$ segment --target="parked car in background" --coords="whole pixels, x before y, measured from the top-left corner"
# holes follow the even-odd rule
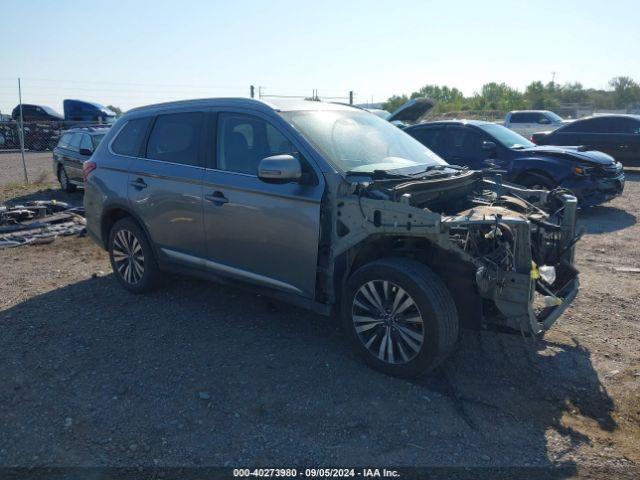
[[[63,116],[48,106],[28,104],[22,104],[22,107],[18,105],[12,110],[12,118],[17,121],[20,120],[20,112],[22,108],[23,122],[61,121],[64,120]]]
[[[599,115],[577,120],[551,132],[540,132],[532,135],[532,141],[538,145],[581,146],[589,150],[598,150],[607,153],[626,166],[631,165],[640,165],[640,115],[630,115],[618,114],[616,115]]]
[[[107,123],[113,123],[116,118],[116,113],[98,103],[69,99],[65,99],[63,102],[65,120],[69,121]]]
[[[495,169],[502,170],[505,180],[534,189],[553,189],[559,187],[571,190],[579,200],[579,205],[583,207],[596,205],[607,201],[621,194],[624,188],[625,179],[621,164],[608,155],[597,151],[582,151],[574,147],[539,147],[515,132],[500,125],[482,121],[462,120],[424,123],[408,127],[405,131],[448,162],[478,170]]]
[[[341,315],[348,338],[367,363],[385,373],[402,376],[419,376],[443,362],[456,343],[460,326],[479,328],[484,323],[494,323],[517,334],[542,335],[571,303],[578,290],[577,271],[573,268],[576,198],[565,191],[530,191],[511,185],[498,186],[475,171],[451,166],[398,128],[362,109],[322,102],[261,101],[250,99],[212,99],[177,102],[133,109],[116,122],[83,169],[85,189],[84,201],[88,234],[108,252],[116,280],[134,294],[151,290],[163,276],[161,270],[177,271],[234,284],[250,285],[258,291],[329,315]],[[547,308],[533,310],[534,294],[547,303]],[[536,206],[518,200],[517,195],[529,196]]]
[[[63,133],[57,145],[53,151],[53,170],[63,190],[69,192],[76,190],[77,186],[83,186],[82,172],[83,162],[89,159],[107,132],[109,127],[101,126],[94,127],[81,127],[68,130]]]
[[[512,111],[507,113],[504,120],[504,126],[526,137],[528,137],[534,133],[544,130],[553,130],[569,122],[563,119],[552,111],[544,110],[523,110],[519,111]]]

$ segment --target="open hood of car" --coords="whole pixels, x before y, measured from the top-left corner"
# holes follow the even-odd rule
[[[387,120],[391,122],[397,121],[406,124],[413,124],[417,123],[432,110],[437,105],[437,101],[426,98],[416,98],[410,100],[391,113]]]
[[[522,152],[530,152],[533,154],[540,154],[551,155],[555,157],[563,157],[569,160],[579,161],[583,163],[589,163],[599,165],[610,165],[615,163],[615,159],[606,153],[594,150],[584,150],[584,147],[574,146],[538,146],[520,150]]]

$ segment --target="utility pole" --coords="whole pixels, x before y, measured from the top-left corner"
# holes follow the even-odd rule
[[[254,85],[251,85],[250,88],[250,97],[253,98],[254,98],[255,94],[255,90]]]
[[[262,99],[262,92],[263,88],[262,86],[258,86],[258,91],[259,99]]]
[[[20,123],[20,138],[21,154],[23,166],[24,179],[25,183],[28,183],[28,176],[26,166],[24,151],[24,125],[22,104],[21,93],[21,80],[22,79],[18,78],[19,101]]]
[[[349,104],[352,105],[353,105],[353,91],[349,91]]]

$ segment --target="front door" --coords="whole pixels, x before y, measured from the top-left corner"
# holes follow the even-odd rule
[[[278,122],[256,114],[223,112],[218,114],[215,165],[206,170],[203,183],[204,197],[204,220],[206,243],[207,268],[213,272],[259,285],[312,298],[315,290],[320,223],[320,206],[324,185],[323,178],[314,170],[295,145],[291,134]],[[283,184],[265,183],[256,176],[260,159],[277,154],[293,154],[301,160],[304,178],[300,182]]]

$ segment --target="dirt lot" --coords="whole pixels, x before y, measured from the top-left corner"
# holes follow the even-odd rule
[[[29,153],[25,153],[25,162],[27,169],[27,174],[30,182],[51,182],[56,179],[52,170],[52,152],[47,152]],[[24,171],[20,152],[0,152],[0,187],[24,182]]]
[[[583,289],[572,307],[537,345],[526,345],[518,335],[466,332],[455,354],[443,368],[418,382],[390,378],[366,368],[351,352],[336,322],[286,305],[274,305],[264,298],[201,281],[168,276],[164,289],[146,296],[133,296],[120,288],[111,274],[106,254],[85,238],[61,238],[53,244],[0,251],[0,366],[0,466],[56,465],[60,466],[317,465],[525,466],[561,465],[580,474],[602,466],[628,471],[640,462],[640,273],[618,271],[625,267],[639,267],[640,172],[629,174],[625,195],[607,205],[580,213],[580,223],[587,231],[577,255]],[[42,186],[23,189],[4,181],[0,201],[53,196],[80,204],[82,194],[65,195]]]

